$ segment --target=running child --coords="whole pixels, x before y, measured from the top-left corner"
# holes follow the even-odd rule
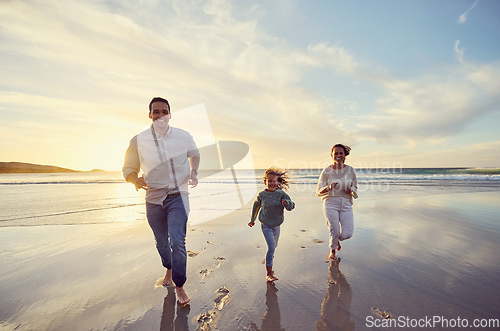
[[[283,209],[285,208],[290,211],[295,208],[295,203],[291,199],[282,189],[289,189],[290,177],[287,172],[275,167],[272,167],[266,170],[263,179],[267,189],[260,192],[256,197],[252,208],[251,221],[247,224],[253,228],[258,213],[258,218],[261,223],[262,231],[268,247],[266,255],[266,261],[267,281],[272,282],[278,280],[272,269],[275,249],[277,246],[280,233],[280,226],[284,220]]]

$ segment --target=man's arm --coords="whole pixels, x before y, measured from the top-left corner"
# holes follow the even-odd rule
[[[193,187],[197,186],[198,182],[197,175],[200,162],[200,156],[194,156],[189,159],[190,161],[191,171],[190,178],[188,183]]]
[[[147,185],[143,177],[137,177],[140,170],[140,163],[137,144],[137,135],[131,140],[125,155],[124,165],[122,169],[123,175],[126,181],[133,184],[137,190],[141,188],[145,190]]]

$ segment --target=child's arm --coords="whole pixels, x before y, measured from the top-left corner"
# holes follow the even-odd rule
[[[255,224],[255,220],[257,217],[257,215],[261,207],[261,201],[259,195],[257,195],[256,199],[255,199],[253,204],[251,216],[251,220],[248,224],[248,226],[253,227]]]
[[[282,203],[285,208],[289,211],[293,210],[295,206],[295,204],[287,194],[283,192]]]

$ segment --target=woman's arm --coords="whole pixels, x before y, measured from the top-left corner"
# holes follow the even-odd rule
[[[328,183],[328,175],[324,172],[328,169],[324,169],[321,174],[318,182],[316,194],[320,196],[326,195],[329,191],[333,190],[337,184],[336,182],[329,184]]]

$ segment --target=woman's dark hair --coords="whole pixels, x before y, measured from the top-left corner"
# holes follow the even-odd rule
[[[351,148],[349,146],[341,144],[337,144],[332,147],[330,155],[333,156],[334,151],[335,147],[339,147],[343,148],[345,156],[348,156],[350,152]]]

